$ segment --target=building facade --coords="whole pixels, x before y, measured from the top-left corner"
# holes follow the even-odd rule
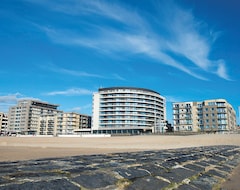
[[[8,131],[7,127],[8,125],[8,118],[7,114],[6,114],[2,112],[0,112],[0,135],[7,135]]]
[[[55,136],[57,135],[57,131],[58,115],[62,112],[58,112],[58,113],[41,114],[39,117],[39,121],[36,135],[50,135]]]
[[[57,125],[57,135],[68,135],[79,134],[90,133],[91,131],[91,116],[86,115],[73,112],[63,112],[58,114]]]
[[[34,100],[20,100],[17,105],[10,108],[9,111],[8,132],[15,134],[34,135],[53,135],[51,136],[63,135],[89,133],[91,132],[91,116],[86,115],[72,112],[64,112],[57,109],[58,105],[48,103]]]
[[[173,103],[173,119],[174,131],[184,131],[201,132],[199,131],[208,132],[216,132],[231,131],[236,129],[236,113],[232,106],[224,99],[214,99],[212,100],[205,100],[201,102],[181,102]]]
[[[72,112],[65,112],[59,111],[55,114],[49,114],[41,115],[40,118],[39,122],[38,135],[51,135],[55,136],[62,135],[72,135],[90,133],[91,131],[91,116],[81,114]]]
[[[8,128],[9,132],[19,134],[29,134],[36,135],[39,131],[39,117],[42,115],[56,114],[58,110],[57,109],[58,105],[57,105],[35,100],[20,100],[17,105],[9,108],[9,112],[8,117],[9,119],[8,124]]]
[[[92,129],[93,133],[106,133],[111,134],[118,133],[116,134],[123,133],[136,134],[140,133],[149,132],[156,133],[159,125],[166,120],[166,105],[165,98],[158,93],[154,91],[142,88],[122,87],[111,87],[109,88],[100,88],[93,96],[93,112]]]

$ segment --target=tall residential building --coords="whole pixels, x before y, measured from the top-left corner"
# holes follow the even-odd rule
[[[41,115],[56,114],[58,110],[57,109],[58,105],[54,104],[51,104],[44,102],[36,100],[19,100],[16,106],[10,107],[9,112],[8,130],[13,133],[24,134],[37,134],[39,130],[39,118]]]
[[[92,127],[93,133],[107,133],[111,134],[118,133],[124,133],[135,134],[147,132],[157,133],[161,129],[157,126],[166,120],[166,105],[165,98],[158,93],[154,91],[142,88],[126,87],[111,87],[109,88],[100,88],[93,96],[93,114]]]
[[[8,121],[8,117],[7,114],[0,112],[0,135],[6,135],[8,131],[7,128]]]
[[[200,131],[209,132],[218,132],[236,130],[236,115],[235,111],[231,105],[227,101],[223,99],[214,99],[212,100],[205,100],[201,102],[181,102],[173,103],[173,123],[175,131],[191,131],[196,132]]]

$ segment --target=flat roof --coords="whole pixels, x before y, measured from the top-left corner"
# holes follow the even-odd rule
[[[160,95],[161,94],[157,92],[149,89],[144,88],[132,87],[110,87],[106,88],[99,88],[99,92],[102,91],[111,90],[122,89],[126,89],[141,90],[155,93]]]

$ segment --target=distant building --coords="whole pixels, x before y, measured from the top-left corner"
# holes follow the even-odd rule
[[[37,134],[42,135],[55,135],[53,136],[62,135],[68,135],[81,134],[90,133],[91,131],[91,117],[86,115],[81,114],[72,112],[67,113],[60,111],[56,114],[49,114],[41,115],[40,117],[39,124],[40,126]]]
[[[7,126],[8,122],[8,118],[7,114],[0,112],[0,135],[6,135],[8,131]]]
[[[238,106],[238,123],[236,124],[240,125],[240,106]]]
[[[201,102],[181,102],[173,103],[173,119],[174,131],[191,131],[196,132],[200,131],[209,132],[216,132],[231,131],[236,129],[236,115],[235,111],[231,105],[227,101],[223,99],[215,99],[213,100],[205,100]]]
[[[93,96],[93,114],[92,127],[93,133],[123,134],[136,134],[149,132],[154,133],[161,129],[158,127],[162,122],[166,120],[166,105],[165,98],[158,93],[154,91],[142,88],[126,87],[112,87],[108,88],[100,88]]]
[[[63,113],[58,114],[57,133],[58,134],[68,135],[69,134],[79,134],[90,133],[91,131],[91,116],[86,115],[73,112],[65,112],[67,113],[61,112]]]
[[[39,120],[37,121],[39,121],[37,131],[37,133],[35,134],[40,135],[51,135],[56,136],[57,134],[58,115],[62,113],[60,111],[56,113],[42,114],[39,116]]]
[[[9,126],[8,130],[12,133],[30,135],[28,134],[35,135],[51,135],[55,136],[60,135],[90,133],[91,131],[91,117],[86,115],[81,114],[72,112],[66,113],[57,109],[58,105],[48,103],[34,100],[20,100],[17,105],[10,108],[9,111]]]
[[[58,105],[48,103],[36,100],[19,100],[16,106],[10,107],[9,112],[8,130],[12,133],[23,134],[30,134],[35,135],[38,133],[39,129],[39,117],[42,115],[55,114],[59,111],[57,109]]]

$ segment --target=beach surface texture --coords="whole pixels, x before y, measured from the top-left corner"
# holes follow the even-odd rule
[[[58,167],[60,169],[46,170],[48,176],[50,171],[54,174],[51,181],[45,181],[47,186],[51,185],[54,189],[55,180],[60,180],[58,175],[55,171],[60,171],[61,175],[65,175],[61,180],[74,180],[76,181],[67,185],[71,186],[77,183],[82,185],[78,186],[88,189],[96,189],[82,179],[84,176],[89,179],[89,172],[94,168],[91,179],[96,180],[103,177],[109,178],[108,172],[115,172],[110,175],[112,180],[112,184],[100,184],[104,181],[99,182],[100,187],[95,188],[106,189],[113,187],[119,189],[129,189],[127,187],[135,188],[143,187],[141,183],[146,184],[146,182],[153,180],[152,186],[148,186],[144,188],[155,188],[159,186],[168,187],[175,185],[180,189],[187,185],[192,188],[203,184],[206,189],[214,187],[225,189],[238,189],[240,185],[239,181],[240,171],[240,161],[239,157],[240,149],[240,134],[203,134],[199,135],[176,136],[172,135],[155,135],[104,137],[38,137],[34,136],[22,137],[0,137],[0,153],[1,170],[7,172],[1,174],[4,176],[2,185],[0,185],[0,189],[14,188],[20,186],[25,189],[31,189],[39,184],[41,189],[44,183],[34,182],[33,177],[34,173],[39,174],[37,165],[41,166],[41,173],[43,167]],[[77,163],[87,166],[83,171],[79,171],[81,175],[74,177],[76,169],[80,167]],[[210,179],[211,176],[213,184],[209,186],[209,181],[203,181]],[[154,172],[159,172],[161,179],[155,176]],[[25,182],[30,175],[31,182]],[[15,175],[23,172],[18,179]],[[186,179],[192,179],[190,183],[186,183]],[[13,185],[10,176],[14,175]],[[120,188],[119,184],[121,181],[124,185]],[[65,167],[58,165],[64,162]],[[34,168],[28,166],[34,163]],[[99,171],[104,171],[105,167],[105,173],[99,173]],[[150,166],[154,168],[144,169]],[[173,179],[171,175],[177,175]],[[157,171],[155,167],[160,167]],[[69,167],[69,171],[64,171]],[[160,172],[164,168],[163,174]],[[117,173],[116,177],[112,176]],[[61,182],[66,185],[65,181]],[[15,171],[17,167],[19,171]],[[198,179],[194,179],[197,175]],[[5,182],[6,179],[11,180]],[[165,179],[169,181],[161,181]],[[13,170],[11,173],[11,166]],[[87,172],[86,174],[80,172]]]

